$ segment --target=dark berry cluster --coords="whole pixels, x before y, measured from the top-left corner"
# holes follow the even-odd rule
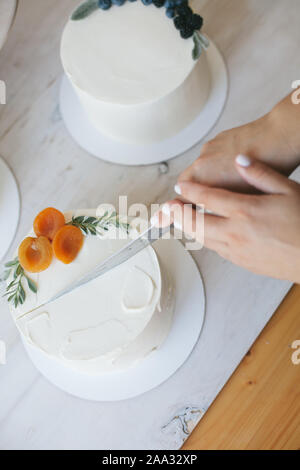
[[[201,29],[203,24],[203,19],[200,15],[193,13],[192,9],[188,5],[188,0],[141,0],[143,4],[147,6],[153,3],[158,9],[165,6],[166,10],[166,14],[169,18],[173,18],[175,27],[180,31],[181,37],[185,39],[189,38],[193,36],[194,32]],[[113,5],[122,6],[126,0],[98,0],[98,4],[101,9],[105,10],[109,9]],[[131,3],[137,0],[129,0]]]
[[[181,37],[186,38],[193,36],[194,32],[201,29],[203,24],[203,19],[200,15],[193,13],[192,9],[188,5],[187,0],[182,0],[181,4],[175,8],[176,14],[174,18],[174,24],[176,28],[180,31]],[[169,1],[171,0],[166,0]]]

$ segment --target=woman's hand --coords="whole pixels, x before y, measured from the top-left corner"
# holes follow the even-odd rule
[[[240,155],[236,158],[235,167],[238,174],[247,184],[265,193],[261,195],[251,195],[239,194],[223,189],[213,188],[192,182],[179,182],[175,189],[185,200],[197,205],[204,205],[205,209],[219,215],[205,214],[204,219],[204,241],[201,226],[201,215],[194,209],[185,205],[182,201],[176,199],[165,204],[161,213],[157,214],[152,222],[157,225],[167,225],[173,221],[177,227],[182,229],[186,234],[194,237],[208,248],[234,263],[256,273],[300,283],[300,185],[283,176],[264,164],[248,157]],[[191,233],[194,229],[188,221],[193,221],[193,227],[200,227],[198,233]]]
[[[272,111],[263,117],[246,125],[223,132],[203,146],[200,157],[180,175],[179,181],[192,181],[211,186],[225,188],[242,192],[251,192],[250,187],[235,168],[234,161],[236,155],[243,154],[262,161],[281,173],[288,176],[300,164],[300,105],[293,104],[290,95],[274,107]]]

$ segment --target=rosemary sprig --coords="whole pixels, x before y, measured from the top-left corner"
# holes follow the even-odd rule
[[[12,276],[11,282],[7,285],[4,297],[7,297],[7,301],[17,308],[19,304],[23,304],[26,298],[26,294],[23,285],[23,280],[26,280],[29,288],[32,292],[37,293],[37,287],[36,283],[25,274],[24,270],[20,264],[17,256],[15,259],[5,264],[5,271],[1,280],[1,281],[5,282]]]
[[[87,0],[87,1],[80,5],[74,12],[71,17],[71,19],[75,21],[80,20],[88,16],[94,11],[99,8],[98,1],[96,0]]]
[[[110,227],[115,226],[113,227],[124,229],[128,233],[130,225],[129,223],[122,222],[119,217],[115,211],[110,214],[107,210],[102,217],[97,217],[82,216],[74,217],[73,215],[71,222],[69,222],[69,225],[73,225],[81,229],[84,235],[102,235],[104,231],[108,231]]]

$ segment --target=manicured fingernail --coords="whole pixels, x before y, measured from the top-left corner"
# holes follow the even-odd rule
[[[159,222],[159,218],[157,214],[156,214],[152,216],[150,220],[151,225],[155,225],[154,226],[158,224]]]
[[[240,166],[245,168],[250,166],[252,162],[250,158],[244,155],[241,155],[241,154],[236,157],[236,163]]]
[[[165,204],[164,206],[163,204],[162,211],[165,215],[170,215],[170,206],[168,204]]]
[[[176,194],[181,195],[182,193],[181,188],[177,183],[174,187],[174,190]]]
[[[182,231],[182,224],[178,221],[175,220],[174,223],[174,227],[179,230]]]

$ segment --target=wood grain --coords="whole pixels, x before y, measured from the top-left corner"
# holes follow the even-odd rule
[[[293,351],[291,345],[296,339],[300,340],[300,286],[295,286],[288,295],[227,384],[184,445],[183,449],[226,449],[261,449],[294,450],[300,448],[300,365],[294,365],[291,360]]]

